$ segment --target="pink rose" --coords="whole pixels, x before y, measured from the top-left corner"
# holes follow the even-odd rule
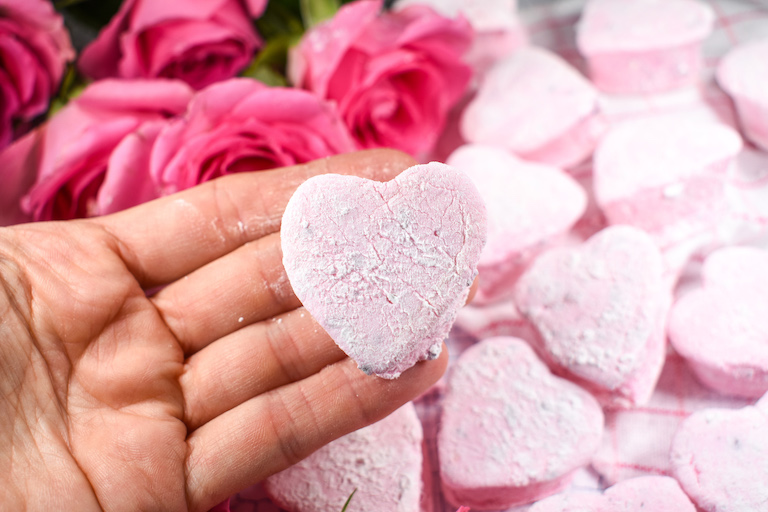
[[[50,99],[56,92],[63,76],[67,62],[73,59],[75,54],[61,17],[54,10],[51,3],[46,0],[0,0],[0,148],[5,147],[13,138],[14,124],[25,123],[46,111]]]
[[[78,67],[84,74],[96,79],[111,77],[136,78],[178,78],[198,90],[212,83],[234,76],[249,63],[260,42],[251,21],[251,17],[258,17],[264,10],[267,0],[124,0],[119,11],[93,42],[83,50]]]
[[[116,210],[112,199],[133,184],[128,169],[146,169],[160,194],[170,194],[223,175],[244,171],[262,170],[302,163],[356,149],[354,142],[332,105],[305,91],[287,88],[271,88],[251,79],[231,79],[213,85],[199,92],[191,102],[185,116],[173,120],[159,130],[125,148],[124,157],[113,158],[99,198],[99,212],[106,213]],[[113,166],[120,166],[120,172],[113,172]]]
[[[12,186],[0,193],[0,225],[28,220],[68,219],[98,214],[96,206],[110,160],[117,147],[136,133],[157,131],[157,124],[169,117],[183,112],[194,92],[183,82],[167,80],[105,80],[91,84],[83,93],[55,115],[49,122],[7,148],[0,156],[5,165],[4,176]],[[126,201],[135,204],[157,195],[156,190],[145,190],[148,180],[135,169],[125,169],[127,185],[121,194],[131,197]]]
[[[448,111],[464,93],[471,76],[471,69],[461,61],[472,40],[472,30],[465,20],[444,18],[427,6],[413,6],[391,13],[380,13],[381,2],[377,0],[361,0],[346,5],[339,10],[335,17],[309,31],[290,55],[289,75],[294,84],[336,102],[344,120],[362,147],[392,147],[417,155],[430,151],[442,128]]]

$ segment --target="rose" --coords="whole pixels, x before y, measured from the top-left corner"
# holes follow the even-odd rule
[[[186,115],[172,120],[152,137],[125,149],[125,158],[112,158],[99,199],[99,213],[114,211],[112,198],[131,186],[132,176],[127,172],[117,172],[118,168],[132,169],[138,173],[147,173],[161,195],[173,193],[226,174],[288,166],[355,150],[354,142],[332,105],[305,91],[290,88],[268,87],[254,80],[237,78],[215,84],[199,92],[190,103]]]
[[[45,0],[0,0],[0,99],[0,148],[5,147],[13,138],[14,124],[25,123],[45,112],[50,99],[55,93],[60,83],[66,67],[66,63],[75,57],[69,36],[64,27],[62,18],[54,10],[50,2]]]
[[[7,148],[0,156],[4,164],[4,177],[12,186],[0,193],[0,225],[28,220],[66,219],[97,214],[97,201],[112,153],[127,136],[134,134],[140,129],[157,131],[157,123],[173,115],[183,112],[194,93],[183,81],[159,80],[106,80],[93,83],[84,92],[55,115],[49,122]],[[157,194],[132,185],[122,192],[130,197],[134,204]],[[126,171],[137,178],[135,183],[143,187],[147,182],[131,168]]]
[[[381,2],[377,0],[360,0],[346,5],[330,20],[310,30],[291,53],[289,61],[289,75],[294,84],[312,91],[321,97],[335,101],[346,124],[362,147],[394,147],[418,156],[429,151],[443,127],[448,110],[463,95],[471,75],[471,69],[460,60],[472,41],[472,30],[465,20],[444,18],[426,6],[412,6],[397,12],[380,14]]]
[[[165,77],[183,80],[197,90],[212,83],[234,76],[249,63],[260,42],[249,17],[258,17],[267,5],[265,0],[125,0],[116,15],[93,42],[83,50],[78,67],[86,75],[96,79],[108,77],[139,78]]]

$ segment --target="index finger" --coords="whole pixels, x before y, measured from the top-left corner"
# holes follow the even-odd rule
[[[283,212],[288,201],[297,187],[312,176],[328,173],[350,174],[380,181],[387,181],[416,163],[409,155],[393,150],[380,149],[340,155],[286,168],[225,176],[185,191],[138,206],[115,214],[93,219],[115,238],[117,250],[129,269],[143,287],[147,288],[171,282],[249,242],[279,230]]]

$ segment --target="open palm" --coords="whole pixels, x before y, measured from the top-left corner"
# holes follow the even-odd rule
[[[341,156],[292,168],[231,176],[115,215],[90,220],[32,224],[0,229],[0,483],[0,508],[11,510],[206,510],[229,495],[292,464],[331,440],[383,417],[430,386],[445,370],[446,358],[420,364],[393,382],[363,375],[304,310],[290,287],[282,266],[278,231],[283,209],[295,187],[312,175],[327,172],[355,174],[385,181],[413,163],[402,155],[384,150]]]

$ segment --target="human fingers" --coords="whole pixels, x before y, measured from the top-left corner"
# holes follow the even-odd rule
[[[194,271],[184,278],[172,283],[154,295],[151,299],[168,327],[178,340],[186,355],[191,355],[216,340],[244,327],[294,309],[302,305],[294,293],[283,267],[279,233],[273,233],[258,240],[245,244],[226,255]]]
[[[347,357],[344,353],[303,307],[271,319],[243,328],[196,353],[187,360],[180,382],[184,399],[185,422],[191,431],[223,413],[256,396],[315,374],[325,367]]]
[[[253,173],[241,173],[216,179],[194,188],[117,213],[91,220],[113,235],[117,242],[117,248],[128,268],[145,288],[169,283],[226,254],[245,243],[278,231],[285,206],[298,185],[315,175],[327,173],[352,174],[385,182],[416,162],[411,157],[398,151],[379,149],[340,155],[291,167]]]
[[[206,347],[188,358],[181,380],[182,391],[185,398],[185,422],[190,429],[194,429],[222,413],[257,395],[310,376],[326,366],[347,357],[325,331],[304,308],[299,308],[267,320],[242,328]]]
[[[393,381],[365,375],[351,359],[344,359],[303,380],[281,387],[252,399],[210,421],[193,432],[188,439],[187,478],[187,494],[191,511],[206,510],[222,499],[299,461],[324,445],[348,433],[377,421],[422,393],[441,377],[447,365],[447,349],[437,360],[420,362]]]

